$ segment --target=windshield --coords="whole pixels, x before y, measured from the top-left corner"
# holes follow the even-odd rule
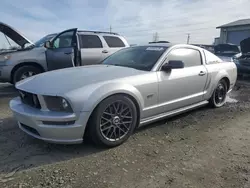
[[[113,54],[103,61],[103,64],[113,65],[120,66],[128,67],[146,71],[150,71],[153,67],[157,61],[165,51],[166,51],[167,47],[155,46],[139,46],[137,47],[132,47],[123,49]]]
[[[46,41],[50,40],[55,36],[57,35],[55,34],[50,34],[52,35],[48,35],[35,42],[34,45],[35,47],[39,47],[43,46]]]

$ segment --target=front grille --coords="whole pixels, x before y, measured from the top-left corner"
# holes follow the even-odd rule
[[[34,108],[41,109],[41,107],[40,103],[36,94],[29,93],[24,91],[19,90],[19,94],[21,99],[23,103]]]

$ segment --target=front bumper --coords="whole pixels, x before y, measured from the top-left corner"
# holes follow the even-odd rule
[[[11,82],[11,72],[13,68],[13,66],[5,65],[0,65],[0,82]]]
[[[10,100],[10,107],[14,115],[18,122],[19,128],[29,135],[42,140],[53,143],[64,144],[73,144],[82,143],[85,129],[90,113],[88,112],[82,112],[77,116],[73,113],[56,112],[46,111],[42,111],[39,109],[33,108],[29,106],[22,103],[19,97]]]

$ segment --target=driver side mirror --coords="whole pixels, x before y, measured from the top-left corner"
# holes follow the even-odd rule
[[[179,69],[184,68],[184,64],[183,61],[175,60],[172,60],[168,61],[168,63],[164,64],[161,69],[161,70],[166,71],[168,71],[172,69]]]
[[[46,41],[44,44],[44,47],[47,48],[52,48],[52,45],[50,41]]]

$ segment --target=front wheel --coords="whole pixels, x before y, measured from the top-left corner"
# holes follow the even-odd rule
[[[222,106],[226,103],[227,89],[227,85],[226,81],[222,79],[223,80],[220,80],[214,91],[212,96],[209,101],[210,103],[213,107],[218,108]]]
[[[100,145],[107,147],[114,147],[119,145],[126,141],[129,138],[136,126],[137,120],[137,112],[136,107],[132,100],[128,97],[124,95],[115,95],[110,97],[109,97],[102,101],[97,107],[93,113],[90,120],[89,125],[89,131],[88,136],[95,144]]]
[[[13,84],[15,84],[17,82],[27,78],[35,75],[41,73],[41,70],[39,68],[32,66],[26,65],[28,66],[23,66],[19,68],[14,72],[13,79]]]

